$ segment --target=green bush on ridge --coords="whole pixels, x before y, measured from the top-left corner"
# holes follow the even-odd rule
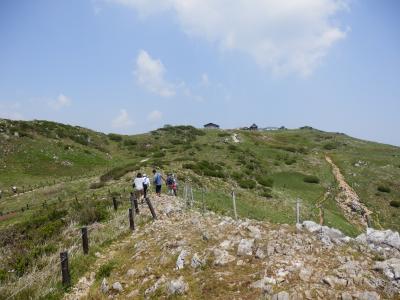
[[[400,206],[400,201],[398,200],[394,200],[390,201],[390,206],[397,208],[399,208]]]
[[[314,184],[318,184],[320,182],[319,178],[313,175],[308,175],[310,176],[305,176],[303,180],[304,182]]]
[[[377,187],[377,189],[379,192],[386,193],[390,193],[391,191],[391,189],[390,188],[386,186],[381,185]]]

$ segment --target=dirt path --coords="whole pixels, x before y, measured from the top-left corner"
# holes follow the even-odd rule
[[[81,277],[68,294],[65,294],[63,300],[76,300],[81,299],[87,296],[89,291],[91,287],[95,282],[95,275],[101,266],[113,259],[116,253],[122,248],[126,245],[131,243],[137,239],[138,233],[144,229],[139,227],[137,227],[135,231],[127,237],[121,240],[118,240],[114,242],[108,247],[104,249],[101,253],[96,253],[97,260],[91,265],[89,269],[84,276]],[[176,198],[164,195],[159,198],[153,199],[152,202],[155,209],[158,213],[164,209],[168,206],[170,206],[173,201],[178,201]],[[151,216],[150,212],[146,204],[139,204],[140,210],[140,215],[138,218],[145,218]],[[158,214],[158,219],[163,219],[163,216]],[[144,228],[149,227],[149,225],[143,225]],[[137,218],[136,220],[135,222],[139,222]]]
[[[348,221],[354,224],[358,225],[367,226],[367,217],[373,213],[361,202],[359,197],[356,193],[345,180],[345,179],[339,168],[336,165],[329,156],[325,156],[326,161],[330,164],[332,168],[332,172],[335,178],[338,183],[340,191],[335,199],[343,211]]]

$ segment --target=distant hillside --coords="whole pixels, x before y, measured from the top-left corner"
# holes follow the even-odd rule
[[[18,291],[21,300],[34,295],[56,294],[53,299],[60,299],[65,291],[59,284],[58,260],[61,249],[71,249],[77,254],[80,242],[80,226],[91,227],[91,255],[85,256],[75,255],[72,259],[73,280],[78,280],[96,259],[95,253],[114,241],[118,244],[129,232],[126,212],[130,204],[131,180],[135,173],[141,171],[150,175],[153,168],[159,168],[164,176],[168,171],[177,175],[179,196],[186,199],[192,196],[196,201],[196,209],[233,217],[232,192],[234,190],[238,217],[275,223],[296,224],[296,204],[299,203],[300,219],[313,221],[336,228],[353,237],[365,231],[366,223],[377,229],[388,228],[400,231],[400,148],[356,139],[339,133],[329,133],[306,127],[296,130],[253,131],[243,130],[211,130],[197,129],[191,126],[167,126],[145,134],[133,135],[103,134],[82,128],[45,121],[24,122],[20,121],[0,120],[0,188],[3,192],[0,204],[0,300],[2,288],[9,294]],[[112,197],[119,203],[118,211],[114,211]],[[10,189],[15,185],[19,191],[15,194]],[[142,225],[150,220],[144,217]],[[153,193],[149,196],[157,202]]]
[[[141,166],[160,167],[164,170],[176,173],[181,181],[189,179],[197,185],[217,190],[221,188],[229,189],[237,187],[238,191],[250,199],[266,199],[264,204],[273,203],[278,211],[282,208],[283,214],[269,216],[273,221],[286,222],[285,212],[288,201],[301,198],[310,215],[318,219],[318,203],[324,202],[325,218],[334,225],[351,233],[351,226],[333,200],[339,191],[330,166],[324,158],[327,154],[340,169],[347,182],[359,196],[362,202],[373,212],[372,221],[375,225],[400,230],[400,187],[398,181],[400,177],[400,148],[382,144],[355,139],[340,133],[329,133],[306,127],[296,130],[254,131],[232,130],[200,130],[190,126],[167,126],[146,134],[128,136],[113,134],[106,135],[83,128],[70,126],[46,121],[35,121],[31,122],[0,120],[0,169],[0,188],[8,191],[10,185],[21,185],[71,176],[98,174],[109,172],[109,178],[113,179],[113,172],[120,173],[117,178],[125,173]],[[329,189],[329,196],[325,195]]]

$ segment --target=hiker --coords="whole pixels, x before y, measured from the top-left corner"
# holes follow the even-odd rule
[[[139,172],[133,182],[133,185],[135,192],[136,199],[139,201],[140,200],[142,195],[143,195],[143,188],[144,190],[143,183],[143,178],[141,173]]]
[[[153,175],[154,173],[153,182],[155,185],[155,189],[157,196],[160,196],[161,194],[162,182],[163,178],[161,174],[154,169],[153,170]]]
[[[173,174],[171,173],[170,173],[167,175],[166,184],[168,188],[168,194],[172,195],[177,196],[177,188],[176,181]]]
[[[175,196],[177,196],[177,185],[178,187],[177,177],[176,179],[174,174],[172,175],[173,177],[173,182],[174,180],[173,187],[173,191]]]
[[[143,173],[143,181],[144,199],[148,198],[147,197],[147,192],[150,185],[150,180],[145,173],[144,175]]]
[[[16,186],[12,186],[12,190],[14,194],[17,194],[17,187]]]

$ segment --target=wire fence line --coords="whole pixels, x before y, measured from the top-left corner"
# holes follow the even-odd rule
[[[101,172],[97,171],[85,175],[77,176],[68,176],[60,177],[56,179],[48,180],[50,179],[40,181],[40,182],[33,184],[23,184],[15,185],[4,187],[5,186],[0,186],[1,195],[0,200],[4,199],[8,199],[13,197],[17,197],[23,195],[27,193],[36,191],[42,189],[60,184],[77,181],[84,180],[88,180],[94,177],[103,175],[105,171]],[[14,186],[18,189],[15,193],[12,188]]]
[[[277,199],[258,196],[254,194],[250,199],[247,194],[243,193],[235,187],[207,188],[194,185],[191,181],[186,181],[179,187],[178,194],[187,208],[199,210],[204,213],[208,211],[215,211],[236,218],[260,219],[270,221],[276,221],[276,213],[287,213],[280,220],[289,223],[298,223],[304,220],[318,217],[320,201],[313,205],[298,198],[284,199]],[[65,262],[65,258],[61,260],[58,254],[67,250],[69,259],[73,261],[78,255],[81,255],[82,241],[82,233],[80,228],[73,228],[70,233],[74,236],[64,245],[60,247],[58,253],[51,256],[48,261],[48,265],[40,270],[35,270],[29,274],[26,278],[22,278],[15,284],[17,289],[6,299],[11,299],[26,289],[39,283],[48,280],[48,286],[54,285],[60,281],[60,263]],[[88,231],[91,245],[100,245],[106,241],[119,235],[130,231],[126,210],[131,204],[130,189],[125,189],[120,194],[119,199],[122,204],[118,211],[114,212],[112,216],[107,222],[95,224],[88,227]],[[273,207],[281,207],[280,211],[273,211]],[[107,196],[112,198],[112,193],[109,188]],[[111,232],[111,234],[106,234],[104,228]],[[118,186],[122,185],[126,186],[126,183],[118,183]],[[45,295],[46,290],[44,289],[41,294]],[[110,201],[110,211],[113,211]],[[58,277],[53,275],[58,273]],[[77,226],[73,224],[70,226]]]
[[[256,195],[249,196],[236,187],[223,187],[215,189],[205,188],[194,184],[187,179],[182,185],[178,191],[178,195],[182,198],[186,208],[191,209],[193,208],[198,209],[202,212],[212,211],[236,218],[245,218],[263,220],[280,223],[297,223],[303,220],[316,219],[319,214],[319,207],[299,198],[286,199],[281,199],[269,198]]]
[[[83,254],[81,249],[83,245],[83,236],[81,228],[75,228],[76,224],[72,223],[70,225],[71,229],[66,231],[67,240],[60,245],[55,253],[49,256],[42,257],[41,260],[47,262],[44,266],[40,268],[36,266],[27,274],[15,281],[11,281],[0,288],[0,295],[5,295],[9,294],[6,299],[13,299],[27,289],[34,287],[40,287],[40,289],[36,289],[37,297],[44,297],[50,290],[53,287],[60,281],[61,276],[60,266],[68,259],[70,263],[76,258]],[[122,205],[118,211],[114,212],[111,218],[107,222],[101,223],[97,223],[87,226],[91,247],[99,245],[122,234],[129,232],[129,226],[126,211],[127,205]],[[68,252],[68,258],[61,259],[59,254],[63,252]],[[129,203],[126,200],[125,204]],[[49,287],[46,290],[45,286]]]

